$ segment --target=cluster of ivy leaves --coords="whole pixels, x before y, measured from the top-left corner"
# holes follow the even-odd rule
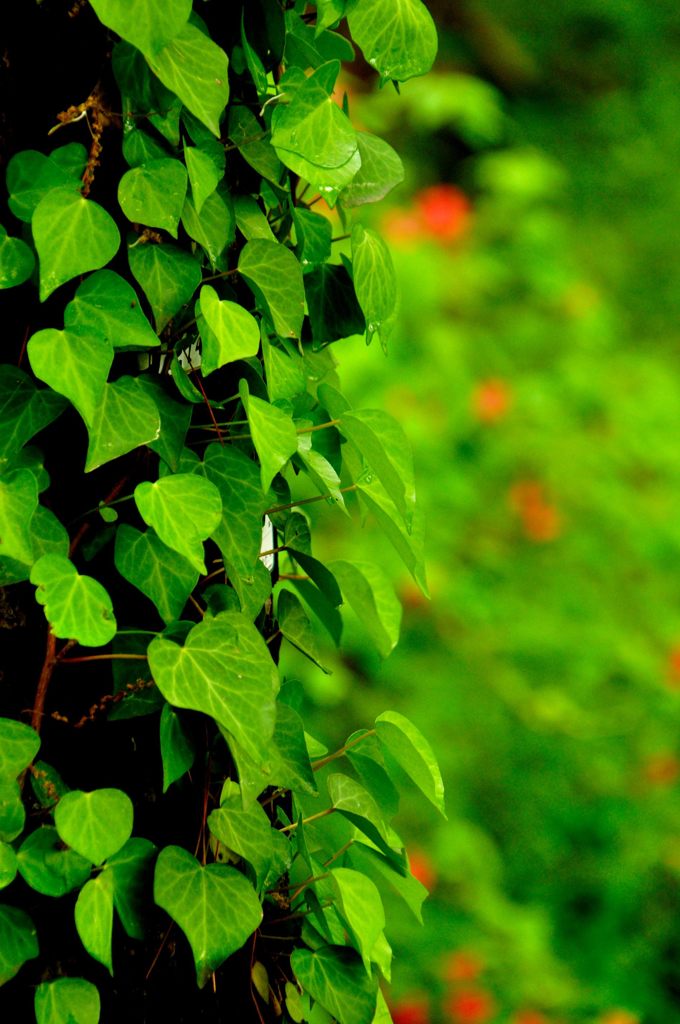
[[[313,556],[306,502],[374,515],[421,588],[426,584],[409,446],[400,425],[380,409],[352,409],[339,389],[331,343],[360,332],[386,346],[399,303],[390,254],[380,236],[357,221],[356,209],[381,199],[404,176],[398,155],[384,140],[354,127],[336,86],[342,63],[356,58],[351,38],[383,81],[401,81],[429,70],[436,51],[435,27],[421,0],[319,0],[314,4],[260,0],[226,12],[187,0],[90,0],[94,13],[110,35],[110,80],[59,113],[50,151],[22,150],[11,158],[6,170],[7,214],[0,238],[0,288],[24,288],[27,308],[39,301],[60,319],[28,335],[19,364],[0,364],[0,585],[31,585],[46,617],[46,652],[39,678],[30,680],[31,725],[15,717],[0,718],[0,886],[8,890],[0,909],[0,985],[10,981],[42,951],[29,905],[76,894],[73,926],[89,956],[115,974],[114,915],[131,940],[144,939],[150,905],[164,911],[190,944],[199,988],[269,920],[286,924],[286,968],[274,976],[255,958],[251,980],[261,1009],[284,1021],[353,1024],[390,1021],[379,979],[389,979],[391,960],[382,894],[391,889],[419,916],[425,890],[411,875],[403,844],[391,826],[400,787],[415,784],[443,814],[442,784],[432,752],[414,724],[388,711],[332,754],[305,732],[296,685],[279,678],[275,650],[285,640],[322,667],[318,631],[341,643],[343,600],[358,614],[383,657],[397,641],[400,609],[379,565],[343,560],[325,564]],[[90,713],[114,720],[156,716],[164,794],[195,770],[205,774],[205,811],[196,850],[172,843],[159,848],[135,829],[140,809],[122,788],[86,788],[87,766],[79,779],[62,778],[58,764],[38,759],[44,721],[60,717],[50,697],[51,680],[97,658],[112,690]],[[97,1024],[101,997],[93,982],[45,959],[34,997],[38,1024]],[[69,523],[61,519],[42,444],[70,416],[84,443],[59,454],[70,480],[102,481],[98,504]],[[114,153],[128,165],[117,182],[115,206],[98,201],[98,183]],[[339,212],[352,255],[340,255],[318,200]],[[90,146],[67,137],[82,120],[89,124]],[[113,600],[127,586],[138,596],[131,602]],[[61,722],[65,746],[73,723]]]

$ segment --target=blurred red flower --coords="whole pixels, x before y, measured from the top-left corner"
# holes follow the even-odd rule
[[[511,1024],[549,1024],[548,1018],[542,1013],[538,1011],[528,1009],[530,1010],[521,1010],[515,1013],[511,1019]]]
[[[411,874],[429,890],[432,890],[436,882],[437,875],[435,866],[429,856],[421,849],[417,847],[409,847],[408,854]]]
[[[562,533],[562,522],[560,514],[557,508],[547,500],[542,482],[529,480],[515,482],[510,489],[509,499],[512,508],[516,511],[520,518],[524,532],[527,538],[538,543],[545,543],[555,539]]]
[[[391,1005],[390,1008],[393,1024],[429,1024],[430,1019],[429,1010],[429,1002],[425,995],[416,993],[405,997],[398,1002]]]
[[[452,1024],[485,1024],[492,1019],[496,1011],[496,1004],[489,992],[482,989],[465,988],[457,991],[447,998],[444,1007],[445,1013]]]
[[[416,195],[416,205],[425,233],[444,242],[454,241],[462,236],[468,229],[471,217],[471,204],[467,196],[456,186],[449,184],[437,184],[424,189]]]
[[[479,956],[473,952],[461,949],[449,953],[444,962],[442,973],[443,979],[454,984],[463,981],[474,981],[482,972],[484,968],[483,962]]]
[[[477,419],[484,423],[493,423],[503,418],[508,411],[511,403],[511,391],[506,381],[498,378],[489,378],[478,383],[472,394],[472,406],[473,412]]]

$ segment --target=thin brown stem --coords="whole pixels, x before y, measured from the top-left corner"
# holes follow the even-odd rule
[[[336,808],[334,807],[330,807],[311,816],[301,821],[295,822],[278,830],[284,833],[295,830],[300,824],[305,825],[331,814],[335,812]]]
[[[369,737],[376,734],[376,730],[372,729],[365,732],[361,735],[334,752],[316,761],[312,762],[312,769],[316,771],[335,760],[345,755],[347,751],[362,742]]]
[[[36,691],[31,717],[31,725],[39,734],[44,713],[44,709],[48,688],[57,662],[56,653],[56,639],[50,628],[48,627],[45,655]]]
[[[306,504],[327,500],[331,495],[320,495],[298,500],[287,504],[273,507],[265,510],[265,515],[270,515]],[[352,484],[339,490],[339,493],[346,493],[354,491],[358,489],[358,484]]]
[[[297,434],[303,434],[330,428],[340,423],[340,419],[332,419],[328,421],[314,426],[296,429]]]
[[[324,867],[328,867],[336,860],[345,853],[347,849],[353,845],[355,841],[354,839],[350,839],[324,863]]]
[[[147,661],[147,655],[143,654],[125,653],[110,653],[106,654],[81,656],[59,659],[59,664],[72,664],[108,660],[140,660]]]
[[[224,445],[224,440],[222,434],[218,425],[210,402],[204,389],[200,374],[196,370],[192,368],[191,374],[195,380],[202,395],[210,417],[214,425],[218,440],[223,447]]]

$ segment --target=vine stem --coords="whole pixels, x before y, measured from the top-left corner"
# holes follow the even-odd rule
[[[302,820],[301,824],[305,825],[331,814],[336,811],[336,807],[330,807],[307,818]],[[301,822],[295,822],[278,830],[283,833],[295,830]]]
[[[376,729],[368,730],[360,736],[345,745],[334,752],[316,761],[312,762],[312,769],[315,771],[319,770],[327,764],[345,755],[347,751],[362,742],[369,737],[376,734]]]
[[[142,654],[124,653],[108,653],[110,654],[91,655],[57,659],[60,664],[73,664],[104,660],[139,660],[148,661],[147,655]]]
[[[37,686],[31,717],[31,726],[36,732],[40,732],[47,692],[57,662],[56,651],[56,638],[49,627],[48,629],[45,656]]]
[[[214,426],[220,444],[224,447],[224,440],[216,419],[210,402],[204,389],[200,374],[196,370],[192,368],[192,374],[202,395],[210,417]]]
[[[327,500],[331,495],[320,495],[298,500],[287,504],[273,507],[265,510],[265,515],[270,515],[306,504]],[[346,493],[354,491],[358,489],[358,484],[352,484],[339,490],[339,493]]]

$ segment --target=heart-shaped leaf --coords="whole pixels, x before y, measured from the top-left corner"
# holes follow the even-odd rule
[[[109,270],[101,270],[87,277],[79,287],[72,301],[67,305],[64,316],[65,328],[77,330],[85,334],[101,334],[115,349],[124,350],[139,348],[145,349],[158,345],[159,340],[142,311],[138,297],[131,285],[117,274]]]
[[[249,394],[247,382],[243,379],[240,383],[239,391],[248,419],[253,442],[261,463],[261,481],[264,494],[268,491],[274,477],[286,464],[297,449],[298,437],[293,420],[283,410]]]
[[[44,826],[37,829],[24,840],[18,852],[18,865],[19,871],[26,883],[37,892],[52,897],[59,897],[83,885],[91,874],[92,866],[91,862],[72,849],[65,849],[56,829],[49,826]]]
[[[0,290],[20,285],[31,276],[35,262],[33,253],[29,246],[19,238],[9,237],[5,229],[0,225]]]
[[[64,795],[57,804],[54,816],[55,824],[61,838],[66,844],[95,865],[99,865],[122,847],[131,835],[133,824],[133,808],[131,800],[123,791],[116,789],[99,789],[89,792],[73,790]]]
[[[366,974],[358,955],[352,950],[338,946],[323,946],[317,950],[296,949],[291,956],[291,966],[299,984],[341,1024],[372,1024],[376,1009],[378,986],[377,975],[370,977]]]
[[[135,501],[141,516],[147,524],[153,527],[160,538],[168,547],[184,556],[193,568],[199,573],[206,574],[203,556],[203,543],[219,525],[222,509],[222,504],[219,492],[213,484],[202,476],[186,473],[179,473],[153,482],[145,481],[138,485],[134,493]]]
[[[271,320],[276,333],[284,337],[300,338],[304,309],[304,291],[301,266],[292,251],[279,243],[262,239],[253,239],[245,245],[239,258],[238,269],[253,290],[259,307]]]
[[[48,328],[36,332],[29,340],[27,350],[32,369],[36,376],[72,403],[86,423],[91,423],[95,418],[113,359],[113,345],[107,337],[82,327],[68,327],[63,330]]]
[[[198,986],[202,987],[214,971],[233,953],[241,948],[262,920],[262,908],[253,887],[244,876],[233,868],[212,864],[202,867],[190,853],[176,846],[169,846],[161,851],[156,864],[154,884],[154,899],[180,927],[190,943],[194,957]]]
[[[69,978],[63,977],[50,982],[44,982],[37,987],[35,994],[34,1007],[37,1024],[98,1024],[100,1017],[100,997],[96,986],[82,978]]]
[[[67,405],[62,396],[48,389],[38,389],[30,377],[21,370],[8,364],[3,364],[0,368],[0,468],[9,455],[17,451],[40,430],[54,420]]]
[[[205,34],[192,24],[188,22],[162,49],[152,55],[146,54],[150,67],[164,85],[180,99],[186,108],[190,111],[218,137],[220,133],[219,121],[229,99],[228,62],[226,53]]]
[[[89,444],[84,472],[89,472],[110,461],[142,445],[154,442],[160,435],[160,415],[152,397],[136,377],[124,376],[112,383],[106,383],[92,421],[88,422]]]
[[[31,570],[30,581],[36,585],[36,600],[45,607],[45,613],[55,636],[66,639],[73,639],[83,646],[95,647],[107,644],[115,635],[117,627],[110,598],[103,586],[91,577],[79,574],[74,565],[63,555],[47,554],[40,557]]]
[[[425,5],[419,0],[352,0],[348,10],[348,22],[351,36],[362,50],[366,60],[383,78],[404,81],[412,77],[426,74],[431,68],[437,53],[437,32],[431,16]]]
[[[260,345],[260,333],[259,324],[251,314],[239,304],[227,300],[221,301],[212,286],[204,285],[200,293],[200,311],[205,325],[200,325],[202,341],[202,358],[201,367],[203,374],[207,375],[230,362],[256,355]]]
[[[104,871],[96,877],[88,881],[81,890],[75,905],[75,921],[77,930],[84,947],[91,956],[108,969],[109,973],[113,975],[112,955],[113,903],[113,874],[108,871]]]
[[[120,234],[113,219],[102,207],[68,188],[59,188],[49,191],[35,209],[32,220],[33,237],[39,258],[40,272],[40,300],[44,301],[60,285],[81,274],[101,268],[114,257],[120,244]]]
[[[102,23],[146,54],[153,55],[178,34],[187,23],[191,10],[191,0],[134,0],[134,4],[126,0],[92,0],[92,6]]]
[[[168,322],[183,306],[189,302],[201,279],[201,268],[196,259],[184,250],[170,244],[135,244],[128,248],[128,258],[131,272],[142,288],[152,308],[157,332],[161,332]]]
[[[179,618],[189,596],[196,585],[199,574],[187,561],[165,545],[151,529],[143,533],[125,523],[117,529],[115,548],[115,564],[121,575],[148,597],[156,606],[159,613],[166,623]]]
[[[23,723],[9,718],[0,718],[0,778],[16,778],[34,759],[40,747],[40,738],[34,729]]]
[[[189,180],[186,169],[180,160],[169,158],[159,158],[150,160],[126,172],[121,179],[118,188],[118,200],[125,216],[132,222],[168,231],[173,237],[177,238],[177,230]]]

